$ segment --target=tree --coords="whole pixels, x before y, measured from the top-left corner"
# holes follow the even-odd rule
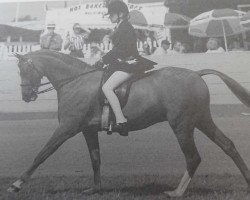
[[[26,16],[22,16],[18,18],[19,23],[20,22],[25,21],[35,21],[38,19],[36,17],[32,17],[29,15],[24,15]],[[15,19],[13,19],[12,22],[15,22]]]

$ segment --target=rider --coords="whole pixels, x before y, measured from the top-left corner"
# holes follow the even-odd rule
[[[137,40],[135,31],[133,27],[128,20],[129,16],[129,11],[127,6],[124,2],[120,1],[112,1],[108,6],[108,14],[111,22],[116,24],[114,31],[111,37],[113,44],[113,48],[105,55],[98,61],[98,65],[107,64],[109,65],[109,70],[111,70],[112,74],[102,87],[103,92],[109,102],[112,109],[115,115],[116,120],[116,124],[113,129],[113,130],[118,132],[122,135],[127,136],[128,132],[127,119],[122,112],[120,103],[114,91],[114,90],[124,82],[131,78],[132,75],[138,71],[137,65],[133,65],[140,59],[139,54],[137,48]],[[146,69],[142,70],[140,71],[146,71]]]

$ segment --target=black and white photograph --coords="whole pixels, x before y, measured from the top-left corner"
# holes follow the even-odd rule
[[[250,0],[55,0],[0,0],[0,200],[166,200],[170,199],[187,200],[250,200]]]

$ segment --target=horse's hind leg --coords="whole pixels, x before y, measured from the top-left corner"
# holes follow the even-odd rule
[[[234,143],[227,137],[224,134],[214,123],[209,112],[205,118],[200,121],[198,125],[197,126],[198,129],[204,133],[228,155],[234,162],[241,172],[245,179],[248,185],[249,190],[250,188],[250,172],[247,166],[242,158],[236,149]]]
[[[168,196],[173,197],[179,197],[183,195],[187,188],[193,176],[201,161],[201,159],[196,147],[194,140],[193,134],[194,128],[193,124],[188,119],[186,116],[186,120],[183,120],[178,124],[177,125],[170,121],[169,122],[177,138],[182,151],[185,157],[186,161],[186,165],[187,169],[184,174],[177,188],[173,191],[167,191],[165,192]]]
[[[93,169],[94,175],[94,186],[91,188],[84,191],[85,194],[92,194],[100,191],[101,187],[100,166],[101,162],[100,155],[99,141],[98,136],[98,132],[96,131],[89,131],[85,133],[83,133],[88,147]]]
[[[20,179],[19,179],[11,185],[8,189],[9,192],[17,192],[21,189],[21,185],[25,182],[29,181],[28,180],[37,168],[51,155],[68,139],[75,135],[77,133],[76,126],[70,126],[60,125],[55,131],[54,133],[47,143],[39,153],[34,160],[32,164],[28,169],[21,177]]]

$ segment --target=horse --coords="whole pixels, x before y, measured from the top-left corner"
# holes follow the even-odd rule
[[[196,71],[181,68],[167,67],[152,72],[148,75],[136,81],[132,84],[127,103],[123,109],[124,114],[128,117],[128,121],[129,131],[141,130],[157,123],[167,121],[172,129],[177,139],[186,161],[186,169],[177,187],[172,191],[164,191],[166,195],[172,197],[179,197],[184,194],[198,167],[201,162],[201,158],[194,142],[194,129],[196,128],[202,132],[212,141],[217,145],[231,158],[238,168],[245,179],[248,186],[248,191],[250,188],[250,172],[246,164],[233,143],[216,125],[211,117],[210,106],[210,99],[208,87],[202,77],[209,74],[218,76],[239,99],[244,104],[249,107],[250,105],[250,92],[224,73],[215,70],[207,69]],[[101,164],[98,134],[101,129],[102,104],[100,104],[101,86],[101,82],[104,70],[96,69],[92,66],[66,54],[47,50],[40,50],[22,55],[15,54],[19,61],[18,66],[20,71],[22,99],[26,102],[35,101],[38,93],[38,88],[42,85],[41,80],[44,75],[50,81],[57,93],[58,99],[58,118],[59,124],[52,136],[36,157],[28,169],[8,189],[9,192],[16,192],[20,190],[23,184],[27,182],[36,169],[64,143],[65,141],[79,133],[83,133],[89,150],[93,171],[93,186],[83,192],[87,194],[93,194],[101,191],[101,181],[100,164]]]

